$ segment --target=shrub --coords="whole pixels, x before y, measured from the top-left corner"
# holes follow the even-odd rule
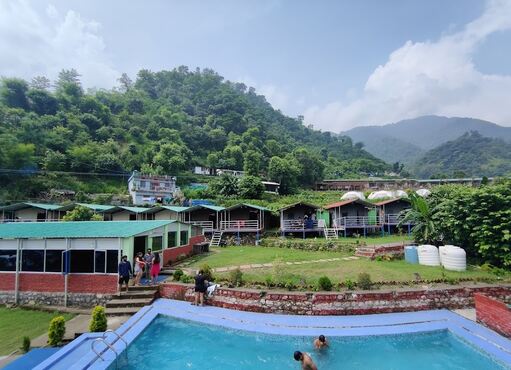
[[[48,344],[52,346],[57,346],[62,342],[65,332],[65,318],[62,316],[57,316],[51,320],[49,327],[48,334]]]
[[[265,281],[265,285],[268,287],[270,287],[274,285],[274,282],[272,276],[268,276],[270,275],[266,276]]]
[[[351,290],[355,289],[355,282],[349,279],[346,279],[344,283],[344,284],[346,288],[346,289]]]
[[[23,353],[27,353],[30,350],[31,344],[30,338],[28,336],[24,336],[22,340],[22,344],[20,348],[20,349]]]
[[[89,331],[92,332],[102,332],[107,330],[107,320],[105,312],[105,308],[101,306],[97,306],[93,309],[92,313],[92,317],[89,326]]]
[[[180,281],[184,283],[191,283],[193,280],[194,279],[190,276],[186,274],[183,274],[181,277]]]
[[[359,273],[357,283],[357,285],[360,289],[365,290],[370,290],[372,285],[372,283],[370,275],[367,273]]]
[[[184,273],[181,269],[177,269],[173,274],[173,278],[175,281],[179,281],[182,277],[184,274]]]
[[[237,268],[234,270],[230,271],[229,276],[229,282],[235,286],[237,287],[242,285],[243,275],[242,271],[238,268]]]
[[[293,281],[289,279],[290,280],[285,281],[284,286],[288,291],[293,291],[291,290],[296,289],[296,286]]]
[[[332,283],[330,279],[326,276],[323,276],[319,278],[318,282],[318,286],[320,290],[330,291],[332,288]]]
[[[202,270],[204,276],[207,281],[214,281],[214,278],[213,273],[211,267],[207,264],[203,264],[200,266],[200,270]]]

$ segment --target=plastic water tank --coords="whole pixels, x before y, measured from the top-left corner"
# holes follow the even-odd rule
[[[407,262],[413,264],[417,264],[419,263],[418,258],[417,246],[405,246],[404,250],[405,260]]]
[[[446,270],[459,271],[466,271],[466,252],[461,248],[452,246],[444,249],[442,259],[442,264]]]
[[[437,247],[436,247],[432,245],[421,245],[417,248],[419,264],[423,265],[432,266],[439,266],[440,262],[439,255]]]
[[[452,245],[443,245],[445,246],[441,246],[437,249],[439,249],[439,254],[440,264],[443,265],[443,257],[447,250],[447,249],[454,248],[459,248],[459,247]]]

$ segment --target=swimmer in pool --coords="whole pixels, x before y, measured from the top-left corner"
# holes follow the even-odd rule
[[[301,351],[295,351],[294,354],[294,358],[296,361],[300,361],[302,366],[302,370],[317,370],[317,368],[312,359],[308,354],[300,352]]]
[[[329,346],[329,344],[324,335],[320,335],[317,339],[315,339],[313,344],[316,349],[321,349],[325,348]]]

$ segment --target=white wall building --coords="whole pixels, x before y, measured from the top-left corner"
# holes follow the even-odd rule
[[[166,175],[162,176],[142,174],[135,170],[128,181],[128,187],[130,195],[132,198],[133,204],[138,205],[144,204],[169,203],[173,198],[175,194],[180,189],[176,185],[176,177]]]

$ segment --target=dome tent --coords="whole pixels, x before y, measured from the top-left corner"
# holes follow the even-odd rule
[[[395,197],[404,198],[408,198],[408,194],[405,191],[401,190],[397,190],[393,192],[393,196]]]
[[[363,193],[362,192],[354,191],[350,191],[342,195],[341,200],[357,199],[364,200],[365,200],[365,197]]]
[[[431,193],[431,191],[427,189],[421,188],[423,189],[418,189],[416,192],[416,194],[422,197],[426,197],[430,195]]]
[[[372,200],[379,199],[391,198],[393,197],[393,193],[391,191],[379,190],[381,191],[376,191],[371,193],[368,197],[368,199]]]

